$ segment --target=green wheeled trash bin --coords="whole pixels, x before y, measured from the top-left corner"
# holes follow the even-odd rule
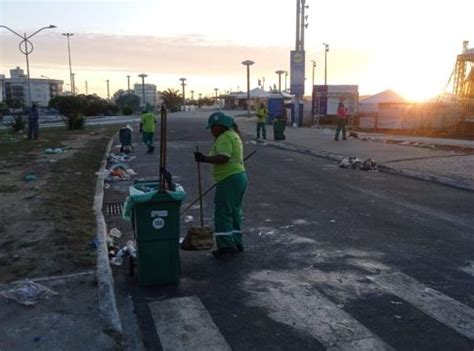
[[[286,128],[286,124],[284,120],[280,119],[275,119],[273,123],[273,127],[274,137],[275,140],[285,140],[285,136],[284,133]]]
[[[185,197],[185,193],[181,191],[158,191],[158,182],[151,183],[141,182],[130,187],[130,194],[125,204],[124,218],[130,217],[133,226],[137,247],[137,267],[139,283],[143,286],[158,285],[169,285],[178,284],[180,269],[179,245],[180,233],[180,212],[181,204]]]

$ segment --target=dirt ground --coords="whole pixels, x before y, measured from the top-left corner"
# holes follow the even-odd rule
[[[117,130],[117,126],[86,128],[81,131],[68,131],[63,128],[41,129],[40,141],[27,141],[22,134],[13,134],[7,131],[0,131],[0,220],[0,283],[7,283],[15,280],[65,274],[93,269],[95,262],[95,250],[90,246],[95,234],[95,219],[92,208],[97,174],[107,143]],[[65,148],[67,152],[60,154],[45,154],[45,148]],[[25,177],[31,171],[38,179],[27,181]]]

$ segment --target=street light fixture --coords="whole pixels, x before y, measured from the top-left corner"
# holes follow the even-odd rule
[[[278,70],[275,72],[278,76],[278,90],[280,94],[281,92],[281,75],[287,73],[283,70]]]
[[[45,29],[52,29],[57,27],[52,25],[46,27],[42,27],[32,34],[28,36],[25,32],[23,36],[22,36],[10,28],[4,25],[0,25],[0,28],[4,28],[8,30],[22,39],[19,45],[20,52],[26,56],[27,74],[28,96],[28,103],[31,107],[31,87],[30,80],[29,59],[29,55],[33,52],[34,48],[33,44],[29,39],[40,32]],[[21,46],[24,45],[24,48]]]
[[[142,107],[146,107],[145,98],[145,79],[147,76],[147,74],[140,74],[139,77],[142,78]]]
[[[327,86],[327,54],[329,51],[329,44],[325,43],[321,43],[325,46],[325,86]]]
[[[186,78],[181,78],[179,79],[181,82],[182,89],[183,101],[183,111],[186,111],[185,98],[185,89],[186,83],[185,85]]]
[[[246,60],[241,63],[247,67],[247,114],[249,118],[250,116],[250,66],[254,64],[255,62],[250,60]]]
[[[74,35],[73,33],[62,33],[62,35],[67,37],[68,52],[69,62],[70,79],[71,89],[73,93],[74,96],[75,94],[75,89],[73,75],[72,71],[71,58],[70,41],[70,37]]]

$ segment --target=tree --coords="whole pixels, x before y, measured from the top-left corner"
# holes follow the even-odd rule
[[[5,101],[8,107],[12,109],[22,109],[25,107],[25,103],[22,99],[16,98],[9,98],[11,99],[6,99],[6,101]]]
[[[54,96],[49,102],[49,107],[57,109],[63,117],[62,118],[66,125],[68,129],[72,130],[77,129],[82,129],[85,123],[85,119],[83,114],[85,106],[85,100],[80,96]]]
[[[8,105],[4,102],[0,102],[0,117],[1,117],[7,113],[8,113],[9,109]]]
[[[119,96],[118,97],[115,101],[116,104],[119,109],[123,112],[124,108],[128,107],[132,109],[132,113],[140,110],[140,97],[132,93],[128,94],[127,92],[127,94],[123,94]]]
[[[180,108],[182,104],[182,97],[178,90],[171,89],[167,89],[167,90],[161,93],[161,97],[166,107],[169,108],[171,112],[175,112],[180,111]]]

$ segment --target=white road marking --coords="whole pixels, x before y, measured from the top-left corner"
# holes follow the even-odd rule
[[[470,261],[466,266],[459,268],[459,270],[464,272],[474,277],[474,261]]]
[[[330,351],[345,350],[389,350],[393,349],[355,319],[313,288],[311,283],[305,282],[302,276],[295,274],[290,274],[283,272],[261,271],[253,274],[251,279],[247,283],[247,288],[255,298],[249,301],[250,304],[265,308],[269,311],[269,317],[276,321],[297,329],[315,338]],[[305,272],[304,277],[311,278]]]
[[[189,350],[198,351],[226,351],[231,349],[218,329],[205,307],[197,296],[175,298],[154,302],[149,304],[150,309],[154,320],[156,329],[164,351],[185,351]]]
[[[435,290],[428,287],[414,279],[402,273],[396,273],[386,274],[368,277],[381,287],[386,291],[401,298],[443,324],[446,325],[467,337],[474,340],[474,310],[467,306]]]

